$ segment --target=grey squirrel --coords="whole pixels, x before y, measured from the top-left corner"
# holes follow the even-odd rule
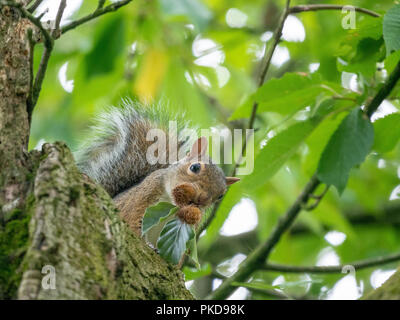
[[[180,219],[189,224],[196,224],[200,221],[203,210],[222,197],[227,190],[227,186],[238,181],[236,177],[225,177],[224,172],[205,155],[208,148],[206,138],[202,137],[194,141],[190,137],[186,137],[181,134],[188,127],[188,123],[171,115],[162,105],[145,105],[127,100],[121,107],[111,107],[97,119],[97,123],[93,128],[93,135],[76,154],[77,163],[80,170],[102,186],[113,198],[122,217],[136,234],[141,235],[141,228],[143,217],[147,208],[162,201],[170,202],[179,208],[177,214]],[[147,133],[152,129],[159,129],[165,133],[168,147],[163,151],[167,160],[170,150],[181,148],[189,152],[173,163],[150,163],[146,157],[149,147],[155,142],[147,140]],[[175,140],[170,134],[168,128],[169,120],[177,120],[178,126]]]

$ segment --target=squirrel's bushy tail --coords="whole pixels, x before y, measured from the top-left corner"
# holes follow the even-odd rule
[[[162,102],[156,104],[143,104],[126,99],[119,107],[109,107],[96,118],[89,137],[75,155],[79,169],[105,188],[108,193],[113,197],[128,188],[138,183],[153,171],[169,165],[157,163],[151,165],[146,157],[147,148],[155,141],[147,141],[146,137],[149,129],[160,129],[166,134],[167,146],[169,139],[169,121],[175,120],[177,124],[177,148],[189,149],[195,137],[180,135],[188,127],[182,116],[173,116],[168,109],[166,103]],[[168,161],[168,148],[166,157]]]

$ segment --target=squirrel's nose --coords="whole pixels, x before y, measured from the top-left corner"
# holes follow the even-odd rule
[[[203,206],[207,205],[208,201],[208,195],[206,193],[202,192],[198,194],[197,194],[195,198],[194,204],[198,206]]]

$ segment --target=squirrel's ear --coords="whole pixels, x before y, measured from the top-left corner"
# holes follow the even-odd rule
[[[189,155],[190,158],[196,158],[200,160],[206,153],[208,148],[208,143],[207,138],[203,136],[204,137],[201,137],[194,143],[190,152]]]
[[[241,180],[239,179],[241,178],[233,177],[226,177],[226,183],[227,185],[231,185]]]

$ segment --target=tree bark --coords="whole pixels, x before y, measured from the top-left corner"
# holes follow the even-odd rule
[[[18,298],[25,299],[190,299],[191,295],[185,288],[182,273],[175,267],[165,261],[139,238],[134,235],[128,227],[119,217],[112,200],[103,189],[78,172],[71,153],[63,143],[57,143],[53,145],[45,144],[39,158],[43,159],[39,164],[34,181],[33,192],[29,197],[29,204],[27,210],[31,216],[30,225],[30,234],[23,264],[24,271],[18,292]],[[45,290],[42,285],[43,277],[41,270],[45,265],[54,267],[56,278],[56,288]]]
[[[400,267],[384,284],[375,290],[370,292],[363,297],[363,300],[400,300]]]
[[[29,121],[27,108],[32,79],[31,53],[27,33],[29,28],[35,29],[28,20],[22,19],[17,9],[3,6],[0,10],[0,199],[0,299],[194,299],[185,287],[183,275],[177,268],[164,260],[132,232],[119,217],[112,200],[103,188],[94,184],[76,168],[71,152],[64,143],[45,144],[41,152],[34,150],[28,153]],[[47,285],[49,267],[54,271],[55,289]]]
[[[0,124],[0,169],[0,204],[4,211],[8,211],[19,206],[25,201],[22,196],[27,187],[26,180],[26,175],[29,171],[28,167],[29,163],[27,155],[27,150],[29,134],[29,125],[27,109],[27,100],[30,90],[31,77],[30,70],[30,47],[26,37],[27,29],[32,27],[28,20],[22,19],[19,13],[16,9],[8,7],[0,7]]]

